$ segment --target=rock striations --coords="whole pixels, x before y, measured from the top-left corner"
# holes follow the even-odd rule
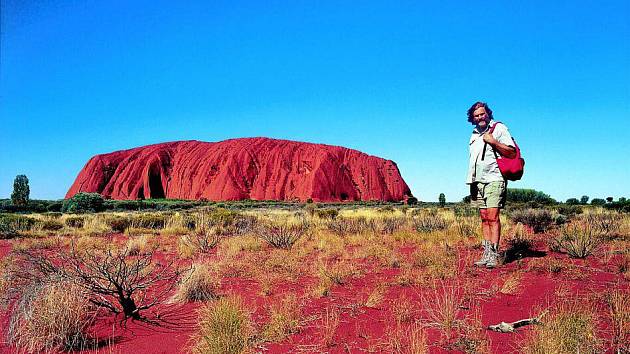
[[[88,161],[67,193],[66,199],[80,192],[97,192],[108,198],[123,200],[159,198],[198,200],[294,200],[305,201],[310,198],[315,201],[353,201],[364,200],[400,201],[412,195],[394,162],[342,147],[264,138],[241,138],[217,142],[183,141],[157,144],[95,156]]]

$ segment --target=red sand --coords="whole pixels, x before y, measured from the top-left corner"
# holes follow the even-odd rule
[[[184,141],[158,144],[94,156],[83,168],[66,194],[67,199],[79,192],[96,192],[113,199],[125,200],[159,198],[199,200],[291,200],[305,201],[310,198],[316,201],[353,201],[364,200],[400,201],[412,195],[394,162],[342,147],[264,138],[244,138],[215,142]]]
[[[366,353],[370,348],[376,352],[388,353],[389,328],[393,327],[392,303],[403,295],[416,305],[413,320],[426,318],[421,299],[422,294],[430,293],[432,289],[394,285],[388,288],[384,299],[375,309],[361,305],[376,285],[392,282],[401,269],[370,267],[368,260],[359,266],[368,272],[344,285],[333,286],[330,296],[319,298],[306,297],[301,308],[305,323],[299,332],[278,343],[262,343],[259,349],[266,353]],[[595,296],[615,287],[628,288],[628,282],[616,271],[614,263],[604,264],[591,257],[586,260],[572,260],[561,254],[549,253],[542,258],[527,258],[519,262],[513,262],[494,270],[478,269],[467,267],[462,264],[463,276],[455,280],[461,287],[461,295],[469,298],[470,309],[462,309],[462,315],[469,315],[472,310],[481,306],[481,320],[484,326],[527,318],[559,299],[558,290],[565,289],[569,295],[578,293],[588,296]],[[161,312],[174,311],[171,316],[179,317],[177,324],[168,328],[152,327],[139,322],[128,321],[126,328],[122,328],[112,316],[100,319],[91,332],[101,339],[114,338],[113,343],[91,352],[144,354],[149,353],[185,353],[190,344],[190,336],[194,333],[195,313],[200,304],[186,304],[172,308],[164,304],[155,310]],[[261,296],[259,285],[255,280],[240,278],[223,278],[222,294],[239,294],[252,311],[252,318],[259,328],[267,321],[269,304],[276,302],[289,292],[296,293],[300,298],[316,281],[311,277],[299,277],[297,281],[287,281],[278,285],[271,296]],[[520,328],[515,334],[504,334],[485,331],[490,340],[492,353],[518,353],[522,341],[533,326]],[[322,342],[321,318],[327,308],[336,309],[340,314],[340,323],[335,333],[333,346],[327,347]],[[510,296],[496,291],[485,292],[494,285],[500,287],[507,275],[523,269],[519,290]],[[527,270],[531,262],[555,260],[559,260],[570,269],[557,273],[550,273],[544,270]],[[600,334],[608,344],[610,339],[604,306],[600,306],[598,310],[604,319],[599,324]],[[435,329],[428,329],[428,343],[437,343],[440,339],[440,332]],[[460,352],[431,345],[431,353]],[[0,239],[0,252],[6,254],[8,241]],[[11,353],[12,349],[0,344],[0,352]],[[6,312],[2,317],[3,324],[7,317]],[[462,254],[469,251],[461,249]]]

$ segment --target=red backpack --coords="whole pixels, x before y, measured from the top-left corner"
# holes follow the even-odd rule
[[[513,181],[520,180],[522,177],[524,170],[524,166],[525,162],[521,155],[520,149],[513,138],[512,138],[516,152],[515,158],[508,158],[503,156],[499,156],[493,147],[493,152],[497,161],[498,166],[501,173],[505,179]],[[497,124],[502,122],[497,122],[489,129],[489,133],[492,134]],[[482,154],[482,161],[485,156],[486,146],[489,144],[485,143]]]

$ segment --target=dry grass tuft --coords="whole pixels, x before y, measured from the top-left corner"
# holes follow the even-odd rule
[[[393,302],[391,306],[391,311],[395,321],[399,325],[410,322],[414,319],[416,306],[412,303],[408,297],[403,294],[395,300]]]
[[[270,319],[264,330],[263,337],[269,341],[280,341],[290,335],[299,331],[299,328],[301,316],[300,304],[298,303],[297,298],[294,294],[288,294],[282,301],[272,303],[270,310]]]
[[[513,295],[517,293],[519,291],[522,274],[520,273],[511,273],[505,280],[499,291],[499,292],[504,294]]]
[[[332,347],[335,343],[335,335],[340,322],[340,318],[338,310],[332,307],[327,307],[325,312],[323,315],[320,328],[322,328],[322,332],[321,336],[324,343],[327,347]]]
[[[387,288],[384,284],[379,284],[368,296],[364,304],[366,307],[375,308],[381,303],[384,298]]]
[[[627,290],[615,289],[608,293],[606,297],[609,313],[608,313],[611,320],[613,336],[612,337],[612,347],[619,353],[630,352],[630,294]]]
[[[200,317],[199,322],[200,331],[193,338],[194,345],[193,352],[207,354],[214,353],[237,354],[243,353],[249,346],[254,333],[250,315],[245,308],[240,298],[236,297],[226,297],[218,300],[201,308],[199,312]]]
[[[421,301],[426,312],[427,319],[429,325],[439,328],[442,334],[448,342],[453,338],[454,332],[459,326],[460,322],[459,318],[461,314],[461,287],[457,284],[446,285],[442,283],[434,291],[429,294],[422,294]]]

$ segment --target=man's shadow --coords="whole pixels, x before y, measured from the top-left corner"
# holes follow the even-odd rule
[[[503,263],[507,264],[511,263],[520,259],[529,258],[539,258],[547,256],[547,252],[534,250],[532,249],[530,244],[526,243],[515,243],[510,246],[504,253],[504,259]]]

